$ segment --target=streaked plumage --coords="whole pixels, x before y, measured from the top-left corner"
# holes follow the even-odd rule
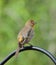
[[[16,54],[17,56],[20,49],[21,48],[25,45],[23,44],[28,44],[29,41],[30,43],[30,41],[34,35],[34,28],[33,28],[35,24],[36,23],[32,20],[28,20],[25,25],[23,29],[19,32],[18,36],[17,40],[18,38],[18,48],[16,52]]]

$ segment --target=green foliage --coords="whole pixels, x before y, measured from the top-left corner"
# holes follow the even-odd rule
[[[0,61],[4,59],[8,54],[17,48],[17,37],[18,33],[22,27],[23,27],[25,23],[28,19],[32,19],[36,21],[37,23],[35,27],[35,35],[33,39],[31,41],[32,44],[36,46],[38,46],[42,48],[44,48],[48,50],[54,54],[56,53],[55,51],[56,47],[55,48],[56,43],[55,45],[56,41],[56,4],[55,2],[56,0],[0,0]],[[17,59],[15,59],[15,57],[9,60],[6,64],[7,65],[53,65],[53,64],[50,59],[41,53],[39,53],[35,51],[25,51],[27,52],[20,53]]]

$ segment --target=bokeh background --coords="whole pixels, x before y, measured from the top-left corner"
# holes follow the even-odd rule
[[[17,48],[17,37],[18,33],[24,25],[25,23],[28,19],[32,19],[37,22],[36,26],[35,27],[35,35],[34,37],[31,41],[31,42],[34,46],[38,46],[45,49],[49,51],[55,56],[56,56],[56,0],[0,0],[0,61],[1,61],[10,53]],[[46,56],[39,52],[33,51],[26,51],[21,53],[20,53],[17,59],[14,58],[16,57],[14,57],[7,62],[6,65],[54,65],[50,59]]]

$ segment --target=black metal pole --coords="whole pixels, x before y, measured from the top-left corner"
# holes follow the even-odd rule
[[[56,59],[51,53],[46,50],[43,49],[43,48],[32,46],[27,46],[25,47],[21,49],[20,49],[19,53],[20,52],[28,50],[33,50],[38,51],[48,56],[54,63],[56,65]],[[0,65],[4,65],[7,61],[15,55],[16,50],[14,51],[7,56],[1,63],[0,61]]]

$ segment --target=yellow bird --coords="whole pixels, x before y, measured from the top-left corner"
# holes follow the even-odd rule
[[[34,27],[35,23],[34,20],[28,20],[25,25],[19,33],[18,36],[17,40],[18,38],[18,47],[15,54],[17,56],[20,49],[21,48],[23,48],[25,43],[26,45],[27,43],[30,44],[27,42],[31,42],[30,41],[34,35]]]

